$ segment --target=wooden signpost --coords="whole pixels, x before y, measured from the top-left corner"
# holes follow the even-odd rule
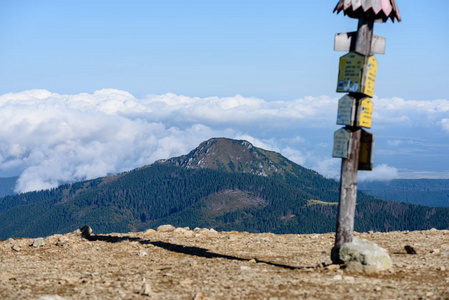
[[[338,13],[342,11],[349,17],[358,19],[358,32],[340,33],[335,36],[334,50],[350,52],[340,58],[337,92],[345,92],[349,93],[339,100],[337,119],[337,125],[347,125],[336,131],[334,135],[333,157],[342,158],[340,182],[340,193],[335,242],[331,255],[332,263],[340,263],[339,250],[343,244],[352,242],[357,191],[357,170],[372,170],[373,159],[374,135],[360,128],[371,128],[373,105],[371,98],[374,94],[374,88],[377,71],[377,61],[373,53],[385,53],[385,38],[373,35],[373,28],[375,20],[385,22],[389,19],[401,21],[400,15],[395,0],[339,0],[334,10]]]

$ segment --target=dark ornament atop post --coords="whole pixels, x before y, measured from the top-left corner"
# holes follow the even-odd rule
[[[360,19],[362,17],[366,17],[374,19],[376,21],[386,22],[390,18],[393,22],[396,20],[400,22],[401,21],[401,17],[395,0],[340,0],[334,9],[337,14],[343,11],[344,15],[346,15],[352,18]]]
[[[376,62],[372,53],[384,53],[385,38],[374,36],[373,32],[374,22],[386,22],[389,18],[393,21],[402,21],[395,0],[339,0],[333,12],[343,11],[344,15],[358,19],[358,25],[357,32],[345,33],[336,35],[336,44],[334,48],[339,51],[346,50],[351,52],[347,55],[347,60],[352,59],[349,63],[345,60],[340,60],[339,78],[337,92],[350,92],[347,96],[355,105],[355,113],[349,114],[355,118],[355,122],[349,121],[336,124],[346,124],[346,127],[339,130],[334,135],[334,147],[333,156],[342,158],[340,185],[340,194],[336,228],[335,244],[331,254],[332,263],[341,263],[339,256],[339,250],[344,243],[352,243],[357,193],[357,170],[371,170],[372,166],[372,146],[375,136],[360,129],[367,126],[359,119],[362,114],[358,110],[365,98],[373,96],[375,74],[377,70],[377,61],[375,67],[371,62]],[[343,112],[351,108],[346,109],[343,102],[339,109]],[[379,40],[383,41],[383,46],[379,47]],[[361,78],[359,75],[358,66],[361,71]],[[371,127],[371,119],[368,126]]]

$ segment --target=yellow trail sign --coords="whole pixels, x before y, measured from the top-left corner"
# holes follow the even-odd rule
[[[357,116],[357,126],[361,127],[370,128],[371,128],[372,118],[373,107],[373,103],[371,99],[367,97],[365,97],[359,101],[359,104]]]
[[[340,58],[337,92],[343,92],[362,93],[370,97],[374,96],[374,88],[377,71],[377,61],[375,56],[369,56],[366,62],[366,57],[354,52],[350,52]]]

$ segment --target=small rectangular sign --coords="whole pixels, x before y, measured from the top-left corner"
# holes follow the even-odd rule
[[[372,171],[373,167],[373,162],[374,140],[374,135],[362,129],[360,143],[359,155],[358,170]]]
[[[357,32],[348,32],[346,33],[339,33],[335,34],[334,43],[334,51],[346,51],[348,52],[355,48],[355,44]],[[371,46],[371,53],[380,54],[385,54],[386,39],[384,37],[373,35]]]
[[[341,57],[340,56],[337,92],[343,92],[362,93],[372,98],[374,94],[374,88],[377,71],[377,61],[374,55],[367,58],[359,53],[351,52]]]
[[[373,97],[374,93],[375,79],[376,79],[377,71],[377,66],[378,64],[376,59],[375,56],[370,56],[369,55],[368,60],[363,73],[363,93],[368,96]]]
[[[355,106],[356,99],[348,95],[345,95],[345,96],[339,99],[338,103],[337,124],[338,125],[345,125],[354,126]]]
[[[365,57],[364,56],[354,52],[352,52],[345,55],[340,58],[339,69],[337,92],[351,92],[355,93],[361,91],[361,77],[364,64]]]
[[[371,99],[368,97],[366,97],[359,100],[359,105],[357,111],[357,117],[356,126],[368,128],[371,128],[372,118],[373,107],[373,103]]]
[[[371,53],[380,54],[385,54],[386,44],[386,38],[381,36],[373,35],[373,37],[371,47]]]
[[[349,152],[349,143],[352,135],[350,131],[349,131],[344,128],[342,128],[334,132],[334,138],[333,151],[332,156],[335,157],[344,158],[348,158],[350,153]]]

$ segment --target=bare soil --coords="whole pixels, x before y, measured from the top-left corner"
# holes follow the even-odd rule
[[[0,242],[0,299],[145,299],[149,297],[155,299],[362,299],[449,299],[449,231],[431,230],[427,231],[376,233],[355,233],[358,237],[367,239],[388,250],[394,265],[391,270],[370,274],[351,273],[337,265],[331,265],[330,254],[335,234],[277,235],[269,233],[253,234],[242,232],[217,232],[204,229],[189,230],[178,228],[170,232],[149,230],[145,232],[84,236],[78,231],[71,233],[46,237],[42,246],[31,246],[36,239],[17,239]],[[404,248],[408,244],[416,249],[419,254],[407,254]]]

